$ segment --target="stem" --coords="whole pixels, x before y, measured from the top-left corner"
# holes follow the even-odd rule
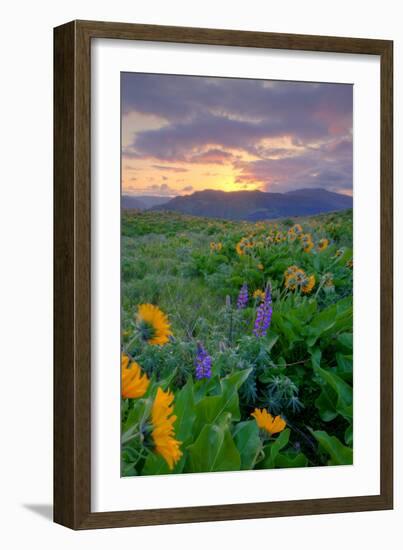
[[[127,351],[130,352],[130,349],[135,342],[138,341],[139,337],[139,334],[137,330],[136,331],[134,336],[129,342],[129,343],[124,346]]]

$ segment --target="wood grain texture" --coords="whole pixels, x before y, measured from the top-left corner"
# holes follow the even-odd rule
[[[74,21],[54,29],[54,340],[54,521],[73,529],[83,529],[256,518],[391,509],[393,505],[393,234],[393,42],[380,40],[284,34],[83,21]],[[298,50],[377,55],[381,58],[381,320],[381,495],[293,501],[95,513],[91,513],[91,378],[91,225],[90,122],[91,42],[92,38],[103,38]]]

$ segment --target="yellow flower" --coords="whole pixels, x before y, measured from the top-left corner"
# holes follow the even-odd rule
[[[284,277],[286,278],[291,275],[295,273],[299,269],[298,266],[294,265],[290,265],[284,273]]]
[[[329,244],[329,240],[325,238],[324,238],[320,240],[317,247],[319,252],[321,252],[325,250],[328,246]]]
[[[315,279],[314,275],[310,275],[301,286],[301,291],[306,294],[310,293],[313,289],[315,285]]]
[[[257,264],[257,268],[260,270],[264,270],[264,267],[262,263],[258,263],[260,264]]]
[[[279,416],[274,417],[264,409],[260,409],[256,408],[255,411],[250,415],[254,417],[259,428],[264,430],[271,435],[278,433],[284,430],[286,426],[286,422]]]
[[[299,234],[297,235],[301,234],[303,230],[301,225],[300,224],[296,224],[290,229],[292,229],[294,233]]]
[[[238,242],[236,246],[236,251],[238,255],[244,255],[245,253],[243,247],[243,240],[242,240]]]
[[[151,419],[153,427],[152,436],[155,446],[156,452],[162,456],[171,470],[175,465],[183,454],[180,448],[181,442],[175,439],[175,431],[173,425],[177,417],[173,414],[173,408],[172,404],[174,397],[170,391],[165,392],[159,387],[154,401],[152,406]]]
[[[295,290],[304,283],[306,279],[306,275],[305,271],[301,269],[294,265],[287,268],[284,274],[285,282],[284,284],[287,289],[291,290]]]
[[[217,242],[215,247],[217,251],[221,251],[223,246],[221,242]]]
[[[236,251],[238,254],[239,255],[245,255],[247,247],[248,248],[252,248],[253,246],[253,242],[244,237],[237,243],[236,247]]]
[[[314,243],[313,242],[310,234],[306,234],[301,236],[301,241],[303,248],[304,251],[309,253],[312,249],[314,247]]]
[[[347,261],[346,266],[351,269],[353,268],[353,259],[351,259]]]
[[[122,396],[124,399],[131,398],[138,398],[143,396],[146,392],[150,382],[146,374],[143,374],[138,364],[134,361],[130,363],[129,357],[122,353],[121,362],[122,390]]]
[[[137,324],[143,339],[152,345],[165,345],[169,340],[169,336],[172,335],[171,328],[167,315],[156,306],[152,304],[142,304],[138,306],[137,320]]]
[[[212,251],[216,249],[216,243],[214,242],[210,242],[210,248]]]
[[[259,300],[264,301],[265,299],[265,292],[259,289],[254,291],[253,296],[254,298],[258,298]]]

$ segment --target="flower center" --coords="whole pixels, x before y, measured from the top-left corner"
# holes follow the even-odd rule
[[[155,329],[152,325],[147,322],[143,320],[138,324],[138,329],[143,340],[148,341],[155,337]]]

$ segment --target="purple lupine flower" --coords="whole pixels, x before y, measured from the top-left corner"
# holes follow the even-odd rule
[[[195,375],[197,380],[200,380],[204,378],[211,378],[212,359],[202,344],[198,341],[197,348],[197,354],[195,362]]]
[[[257,310],[256,318],[254,326],[253,333],[256,337],[265,337],[270,326],[272,314],[272,301],[271,296],[270,289],[271,288],[267,287],[265,300],[260,304]]]
[[[246,282],[242,286],[238,296],[237,303],[237,308],[240,309],[244,309],[247,305],[249,297],[248,292],[248,287]]]

